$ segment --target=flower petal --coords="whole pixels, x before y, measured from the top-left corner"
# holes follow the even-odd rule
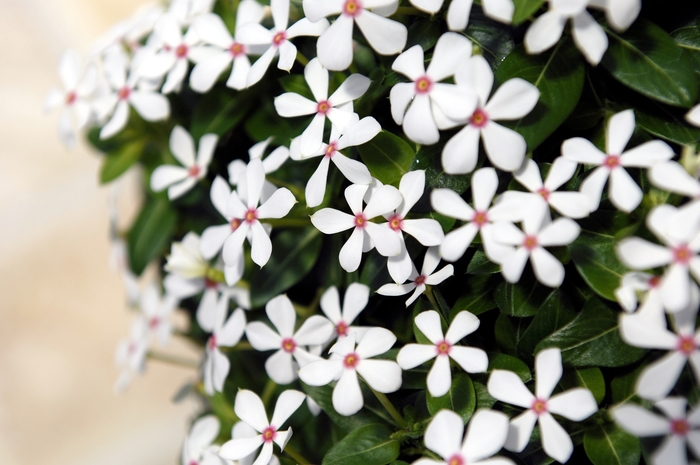
[[[537,397],[541,399],[548,399],[562,376],[562,366],[561,353],[560,349],[555,347],[543,350],[536,354],[535,363],[536,386],[535,390]]]
[[[449,356],[463,369],[469,373],[481,373],[486,372],[488,365],[488,358],[486,352],[477,348],[461,346],[452,346]]]
[[[611,202],[619,209],[625,212],[631,212],[640,204],[643,197],[643,193],[641,189],[636,183],[625,169],[619,167],[612,170],[610,176],[609,192]]]
[[[450,344],[454,345],[462,339],[477,330],[480,324],[479,318],[475,315],[467,311],[460,311],[452,320],[445,336],[445,338]]]
[[[444,396],[450,389],[452,381],[449,357],[446,355],[438,355],[435,360],[427,376],[427,387],[431,396],[436,397]]]
[[[356,271],[358,268],[361,260],[362,252],[362,246],[364,241],[365,231],[360,228],[355,228],[350,237],[342,247],[339,256],[339,262],[344,270],[350,273]]]
[[[231,63],[232,59],[231,54],[227,51],[213,55],[203,60],[196,64],[191,73],[189,83],[190,87],[197,92],[204,93],[208,92],[213,86],[217,79]]]
[[[164,120],[170,115],[170,104],[167,98],[163,95],[158,93],[134,90],[129,97],[129,101],[139,115],[147,121],[151,122]]]
[[[281,425],[285,423],[290,416],[299,408],[306,398],[305,394],[299,391],[291,389],[288,389],[280,394],[277,400],[270,424],[279,429]]]
[[[468,123],[462,130],[449,139],[442,152],[442,166],[446,173],[451,174],[465,174],[473,171],[478,161],[479,143],[479,137],[482,131]]]
[[[448,460],[457,453],[459,453],[464,429],[464,424],[460,416],[454,412],[449,410],[440,410],[433,418],[426,429],[424,439],[426,447],[437,454],[445,460]]]
[[[598,410],[596,401],[592,394],[588,389],[582,388],[575,388],[553,396],[547,403],[547,408],[551,413],[560,415],[572,421],[582,421],[590,416]]]
[[[509,451],[520,452],[525,449],[532,435],[533,429],[538,417],[533,411],[528,409],[510,421],[507,439],[503,447]]]
[[[195,148],[194,141],[190,134],[185,129],[178,125],[174,127],[169,140],[169,148],[174,157],[185,167],[192,167],[195,163]]]
[[[406,26],[399,22],[385,18],[375,13],[365,10],[360,15],[355,17],[355,22],[369,44],[375,51],[381,55],[392,55],[400,53],[404,48],[406,44],[408,32]]]
[[[249,390],[241,389],[237,392],[234,404],[234,411],[240,419],[254,428],[257,432],[262,432],[269,424],[263,403],[259,397],[253,392]]]
[[[340,15],[320,36],[317,42],[317,56],[325,68],[334,71],[339,71],[347,69],[350,65],[353,59],[352,36],[354,22],[352,18],[345,15]]]
[[[636,392],[641,398],[657,401],[663,399],[674,387],[687,360],[686,356],[680,352],[673,351],[654,362],[647,365],[638,378],[636,385]]]
[[[611,415],[618,425],[628,432],[636,436],[641,437],[659,436],[667,434],[669,429],[668,421],[660,416],[636,404],[627,403],[612,409]]]
[[[183,180],[188,177],[188,173],[187,169],[173,165],[160,165],[152,172],[150,183],[151,189],[156,192],[162,191],[167,187]]]
[[[563,427],[557,423],[551,414],[546,412],[541,414],[538,420],[543,448],[546,454],[558,461],[564,464],[570,458],[573,451],[573,444],[570,437]]]
[[[493,370],[489,378],[487,386],[489,394],[493,397],[498,400],[524,408],[530,408],[535,398],[535,397],[527,388],[519,377],[514,372],[503,370]]]
[[[530,113],[537,103],[540,94],[538,89],[532,84],[520,78],[514,78],[508,80],[498,88],[486,105],[485,110],[491,120],[513,120],[521,118]]]
[[[527,148],[526,142],[522,135],[493,121],[491,121],[481,129],[482,139],[484,143],[484,148],[489,159],[496,167],[504,171],[516,171],[522,166]]]
[[[278,384],[288,384],[297,379],[297,370],[292,359],[292,354],[281,349],[271,355],[265,362],[265,369],[268,376],[271,380]]]
[[[509,425],[509,420],[507,416],[500,412],[492,410],[480,409],[470,419],[462,451],[465,456],[467,463],[475,463],[492,456],[498,452],[504,445],[508,435]],[[490,460],[485,463],[491,463]]]
[[[528,54],[538,54],[550,48],[558,41],[562,34],[566,22],[566,18],[555,11],[550,10],[537,18],[527,31],[524,38],[524,43]]]
[[[426,72],[434,82],[438,82],[454,75],[459,65],[469,60],[472,54],[472,43],[468,38],[460,34],[452,32],[448,32],[441,35],[435,46],[432,58]]]
[[[333,390],[332,399],[334,409],[341,415],[348,416],[355,414],[362,408],[364,403],[362,393],[359,384],[356,371],[352,369],[345,369]]]
[[[608,45],[608,39],[604,30],[592,16],[585,10],[571,18],[573,22],[572,33],[574,42],[589,63],[595,66],[599,63],[607,49]]]
[[[411,105],[407,111],[403,123],[403,128],[407,137],[417,144],[430,145],[437,143],[439,139],[439,132],[432,114],[430,96],[423,94],[419,94],[415,96]]]
[[[410,343],[412,344],[407,344],[401,348],[397,355],[397,362],[403,370],[409,370],[418,366],[436,357],[437,353],[435,347],[432,345]]]
[[[579,137],[575,137],[564,141],[561,147],[562,156],[572,161],[582,164],[586,164],[601,165],[605,161],[606,155],[593,145],[589,140]]]
[[[672,252],[666,248],[637,237],[630,237],[624,239],[617,244],[616,251],[618,256],[623,263],[630,268],[640,270],[658,267],[670,263],[673,258]]]

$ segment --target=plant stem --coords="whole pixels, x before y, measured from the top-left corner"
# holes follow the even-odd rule
[[[240,341],[236,346],[230,347],[219,347],[220,350],[224,352],[245,351],[252,350],[252,347],[250,343],[246,341]]]
[[[267,406],[273,394],[275,389],[277,386],[275,382],[270,379],[268,379],[268,380],[265,387],[261,397],[263,404]]]
[[[196,369],[199,368],[199,364],[197,361],[186,359],[179,357],[152,351],[147,352],[147,358],[160,361],[174,365],[188,368],[192,368]]]
[[[287,445],[284,450],[284,452],[288,455],[295,461],[299,464],[303,465],[306,464],[310,464],[311,462],[306,459],[300,454],[292,448]]]
[[[296,58],[299,63],[304,66],[308,65],[309,61],[301,52],[297,52],[297,56]]]
[[[401,428],[405,428],[405,421],[401,415],[391,402],[386,396],[386,395],[377,391],[370,387],[370,388],[374,394],[380,402],[390,415],[397,425]]]
[[[441,313],[441,310],[434,295],[432,288],[432,286],[428,285],[427,284],[425,294],[433,307],[435,311]]]

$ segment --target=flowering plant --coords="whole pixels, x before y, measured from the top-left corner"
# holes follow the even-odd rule
[[[323,0],[176,0],[149,7],[116,27],[95,48],[84,68],[74,52],[65,53],[58,70],[65,89],[52,91],[46,105],[64,107],[59,126],[62,141],[73,144],[76,130],[88,127],[87,139],[104,154],[100,180],[110,184],[135,165],[143,179],[144,205],[128,230],[111,229],[116,254],[136,319],[128,339],[118,347],[121,390],[154,359],[170,360],[162,351],[174,332],[202,348],[195,381],[180,392],[203,400],[204,407],[183,444],[182,465],[244,463],[400,464],[540,464],[590,461],[595,464],[681,464],[700,457],[700,288],[700,154],[700,104],[700,7],[689,4],[672,9],[639,0]],[[155,281],[142,286],[140,275],[153,262],[161,273]],[[188,316],[189,326],[175,329],[169,319],[178,308]]]

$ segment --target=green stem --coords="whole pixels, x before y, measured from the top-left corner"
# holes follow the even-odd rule
[[[391,402],[386,396],[386,395],[377,391],[370,387],[370,388],[374,394],[383,406],[387,411],[397,425],[401,428],[405,428],[405,421],[401,415]]]
[[[297,52],[297,56],[296,58],[298,62],[304,66],[308,65],[309,61],[301,52]]]
[[[178,366],[197,369],[199,368],[199,364],[197,361],[186,359],[179,357],[152,351],[147,352],[147,358],[167,363]]]
[[[262,394],[261,399],[264,405],[268,405],[275,390],[277,386],[275,382],[270,379],[269,378]]]
[[[433,286],[427,285],[425,294],[433,307],[435,311],[441,313],[441,310],[434,295],[432,287]]]
[[[219,349],[223,352],[245,351],[252,350],[252,347],[250,343],[246,341],[240,341],[236,346],[230,347],[219,347]]]
[[[429,16],[429,14],[421,11],[413,7],[398,7],[395,13],[397,15],[412,15]]]
[[[299,453],[292,448],[287,445],[284,450],[284,452],[292,458],[298,464],[304,465],[305,464],[310,464],[311,462],[306,459]]]

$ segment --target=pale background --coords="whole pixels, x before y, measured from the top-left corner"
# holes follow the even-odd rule
[[[112,358],[118,341],[127,334],[131,318],[125,307],[125,296],[119,277],[108,268],[108,189],[96,185],[100,158],[83,144],[69,152],[61,146],[57,134],[57,114],[43,115],[43,101],[50,88],[60,82],[55,70],[62,50],[73,47],[85,56],[93,40],[106,31],[111,24],[130,15],[145,0],[0,0],[0,219],[0,457],[3,465],[171,465],[179,462],[180,445],[196,407],[192,402],[175,405],[169,400],[182,384],[196,377],[194,371],[150,361],[146,375],[136,380],[124,395],[114,395],[112,388],[118,374]],[[126,187],[123,207],[132,211],[139,197]],[[193,351],[181,343],[170,349],[195,359]]]

